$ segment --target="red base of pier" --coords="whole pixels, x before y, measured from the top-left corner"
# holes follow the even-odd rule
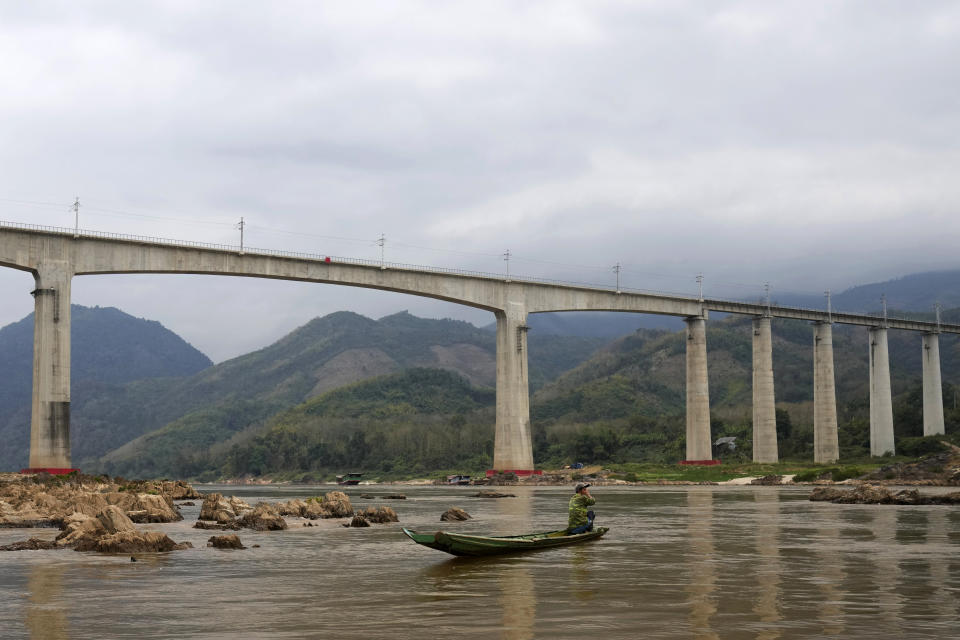
[[[21,469],[19,473],[24,474],[30,474],[47,473],[53,475],[66,475],[74,472],[78,472],[81,470],[74,468],[28,468],[24,469]]]
[[[486,470],[486,476],[490,477],[499,473],[512,473],[520,477],[535,475],[542,475],[544,471],[540,470],[491,470]]]
[[[684,460],[679,462],[680,465],[697,465],[706,466],[717,465],[721,464],[721,460],[716,459],[714,460]]]

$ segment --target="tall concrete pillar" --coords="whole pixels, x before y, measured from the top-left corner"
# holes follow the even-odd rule
[[[871,456],[881,456],[888,452],[895,453],[892,405],[888,351],[887,328],[873,327],[869,331],[870,415]]]
[[[527,311],[522,303],[508,303],[507,310],[495,312],[497,324],[497,375],[496,398],[496,431],[493,466],[496,471],[530,471],[534,469],[529,408],[529,389],[527,365]]]
[[[923,432],[924,436],[945,434],[944,415],[939,348],[939,336],[935,333],[927,333],[922,336],[923,404]]]
[[[753,461],[761,463],[778,463],[778,445],[777,441],[774,384],[772,353],[771,317],[758,317],[753,320]]]
[[[837,461],[839,457],[838,424],[837,417],[834,366],[832,339],[832,324],[817,322],[814,326],[814,462],[819,463],[832,463]]]
[[[65,262],[48,262],[41,265],[34,274],[36,287],[32,294],[35,299],[35,310],[31,439],[29,465],[31,469],[70,469],[70,355],[70,292],[72,272]]]
[[[711,435],[705,322],[704,317],[689,317],[685,319],[687,326],[686,359],[686,460],[691,461],[703,461],[712,459],[712,442]]]

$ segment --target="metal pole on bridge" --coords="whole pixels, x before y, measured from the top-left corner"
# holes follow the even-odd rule
[[[237,229],[239,229],[240,233],[240,254],[244,254],[244,229],[245,225],[244,218],[241,216],[240,221],[237,225]]]
[[[75,221],[74,236],[75,238],[79,237],[79,232],[78,217],[80,204],[79,201],[79,197],[76,197],[72,207],[74,211],[75,215]]]

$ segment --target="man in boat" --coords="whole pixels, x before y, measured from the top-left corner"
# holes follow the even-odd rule
[[[590,494],[589,489],[590,483],[578,483],[575,488],[575,495],[569,500],[569,515],[567,533],[569,535],[584,533],[593,530],[594,512],[586,508],[593,505],[597,502]]]

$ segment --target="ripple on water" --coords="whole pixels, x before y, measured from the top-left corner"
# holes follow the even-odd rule
[[[334,635],[338,638],[501,637],[707,638],[906,637],[948,637],[958,616],[960,519],[951,508],[810,504],[807,490],[740,487],[596,487],[598,520],[612,530],[600,541],[540,553],[475,560],[454,558],[417,546],[403,536],[397,524],[350,530],[336,521],[315,521],[316,527],[302,527],[299,519],[285,532],[237,532],[249,549],[241,551],[214,550],[204,545],[213,532],[191,529],[200,506],[184,508],[185,522],[146,526],[193,543],[196,549],[168,554],[141,554],[135,564],[128,557],[60,552],[0,553],[0,612],[4,637],[98,638],[103,637],[169,638],[302,637]],[[390,504],[407,527],[429,531],[441,528],[502,535],[563,527],[569,490],[564,488],[518,488],[516,498],[495,500],[471,498],[474,488],[402,487],[406,502],[357,500],[358,505]],[[331,487],[217,487],[251,502],[318,495]],[[37,535],[53,538],[57,530],[0,530],[0,544]],[[452,505],[466,509],[475,518],[462,523],[440,523],[439,515]]]

